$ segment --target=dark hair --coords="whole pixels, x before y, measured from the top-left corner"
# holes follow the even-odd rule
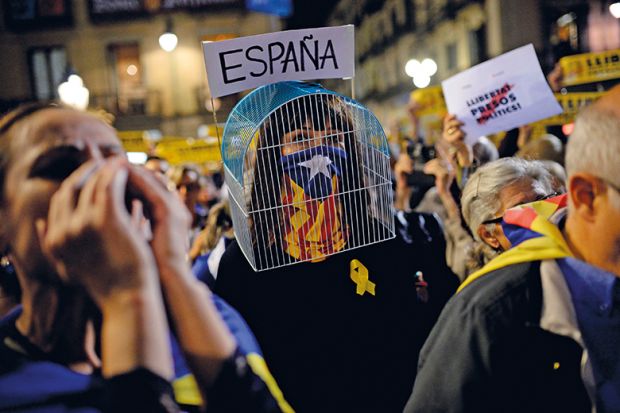
[[[323,130],[328,120],[332,126],[338,126],[338,131],[345,134],[344,144],[348,157],[345,167],[341,172],[341,200],[355,196],[351,191],[363,187],[364,180],[360,162],[360,148],[355,135],[352,117],[342,98],[333,95],[324,94],[305,96],[287,103],[271,113],[259,132],[254,166],[254,178],[250,204],[250,230],[253,246],[257,248],[259,240],[270,247],[274,245],[280,246],[280,230],[284,227],[281,206],[281,190],[283,171],[280,161],[282,140],[284,135],[308,123],[316,130]],[[352,219],[356,216],[368,215],[367,198],[359,202],[346,202],[352,208],[356,206],[359,211],[350,211],[344,216],[343,228],[351,228],[353,224]],[[261,241],[257,237],[264,237]]]
[[[167,162],[167,160],[166,159],[156,155],[148,155],[145,162],[152,161],[150,160],[159,161],[163,161]]]
[[[0,119],[0,205],[4,200],[4,187],[6,174],[10,161],[10,147],[12,140],[10,130],[18,123],[43,110],[50,109],[62,109],[67,107],[56,102],[36,102],[22,105],[3,115]]]

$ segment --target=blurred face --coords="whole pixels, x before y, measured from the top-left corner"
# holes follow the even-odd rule
[[[30,277],[48,277],[53,272],[41,251],[34,222],[39,218],[47,218],[50,199],[63,181],[82,164],[91,159],[100,159],[124,153],[113,129],[94,117],[75,111],[64,109],[47,109],[36,113],[18,123],[11,132],[12,136],[10,163],[7,169],[2,217],[2,235],[9,245],[13,258],[20,269]]]
[[[169,164],[167,161],[160,159],[149,159],[144,165],[145,168],[153,172],[165,175],[167,171],[169,168]]]
[[[197,173],[193,170],[189,170],[184,172],[180,182],[178,183],[177,188],[179,194],[182,200],[190,211],[193,213],[194,207],[197,201],[200,190],[199,177]]]

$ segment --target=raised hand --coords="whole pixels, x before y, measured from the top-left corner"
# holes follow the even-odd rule
[[[140,289],[150,282],[156,282],[156,269],[154,259],[147,242],[135,226],[125,204],[125,197],[129,166],[125,158],[117,158],[103,162],[94,160],[86,163],[65,180],[51,199],[47,220],[40,219],[36,224],[43,251],[54,265],[60,277],[66,282],[81,284],[99,305],[113,294],[123,290]]]

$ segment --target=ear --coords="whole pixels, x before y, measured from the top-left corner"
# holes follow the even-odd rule
[[[494,233],[488,230],[486,224],[481,224],[478,228],[477,232],[483,242],[495,249],[499,249],[501,246],[500,242],[494,234]]]
[[[588,222],[594,221],[595,215],[595,197],[600,194],[602,189],[600,183],[597,178],[589,174],[583,173],[577,173],[570,176],[568,183],[568,190],[573,207],[574,213],[578,214],[583,219]]]

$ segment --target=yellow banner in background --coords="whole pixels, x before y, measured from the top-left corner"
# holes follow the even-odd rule
[[[158,156],[164,158],[174,165],[186,163],[204,164],[214,162],[221,162],[221,157],[219,147],[217,142],[211,142],[199,139],[172,139],[168,141],[165,137],[156,147],[155,152]]]
[[[574,92],[576,93],[554,94],[563,109],[563,112],[559,114],[537,122],[534,124],[541,124],[545,126],[562,125],[570,123],[574,121],[575,117],[580,109],[588,105],[605,93],[606,92]]]
[[[447,110],[441,86],[437,85],[438,86],[433,86],[422,89],[417,89],[410,94],[410,100],[414,101],[420,106],[416,114],[420,117],[433,114],[439,115],[443,117],[446,114]]]
[[[150,149],[149,143],[144,137],[144,131],[140,130],[134,131],[117,131],[117,136],[121,141],[122,145],[126,152],[143,152],[148,153]]]
[[[614,50],[596,53],[590,53],[568,56],[561,58],[559,62],[563,72],[563,86],[569,86],[596,82],[613,79],[620,78],[620,48]]]
[[[162,136],[155,140],[148,139],[147,132],[142,130],[118,131],[117,134],[126,152],[142,152],[159,156],[166,159],[170,164],[175,165],[187,163],[202,164],[209,164],[221,162],[221,158],[217,136],[218,131],[221,136],[221,127],[217,131],[215,125],[205,125],[204,129],[198,131],[202,138],[190,138],[183,136]]]
[[[423,135],[427,144],[432,144],[440,139],[443,126],[443,119],[447,112],[447,108],[445,102],[441,86],[438,85],[412,91],[409,99],[417,104],[416,116],[419,118],[419,125],[420,130],[417,135]]]

